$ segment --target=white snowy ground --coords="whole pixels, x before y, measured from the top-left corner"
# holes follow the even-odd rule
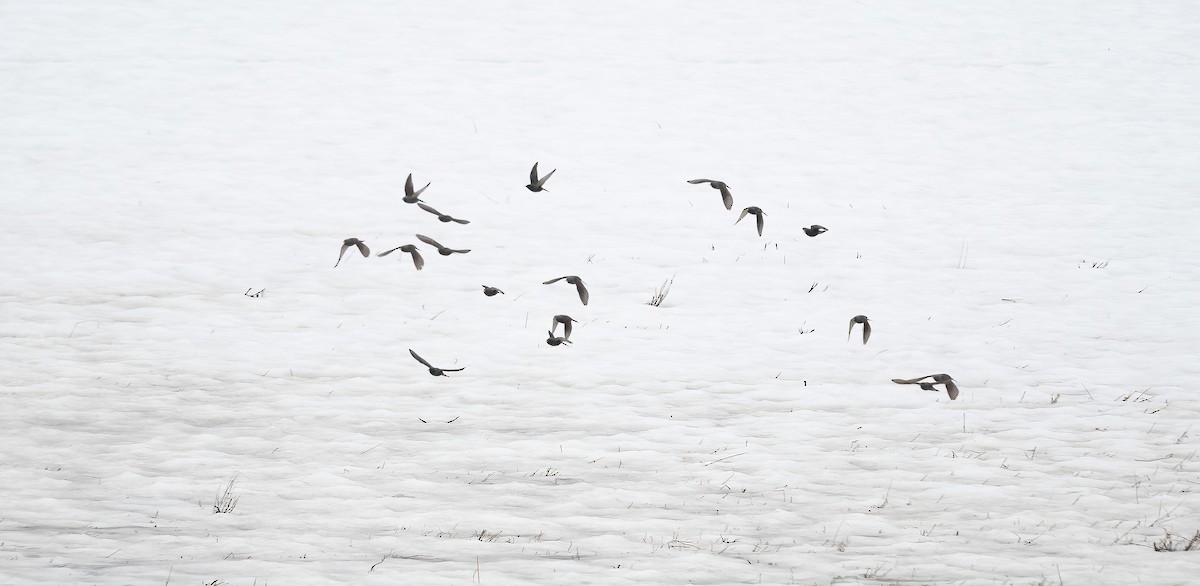
[[[1155,552],[1168,531],[1183,538],[1200,531],[1199,319],[1200,6],[1193,2],[384,2],[123,2],[0,2],[0,577],[5,584],[1186,584],[1200,574],[1200,552]],[[404,255],[334,260],[346,237],[361,237],[375,252],[417,242],[428,262],[418,273]],[[889,379],[950,372],[964,390],[957,402]],[[411,171],[431,205],[473,223],[445,224],[399,198]],[[558,312],[578,318],[572,346],[548,347],[544,332]],[[684,182],[700,176],[728,181],[736,202],[730,213],[713,189]],[[571,273],[584,277],[593,298],[584,308],[569,285],[541,281]],[[539,194],[524,189],[532,162],[558,171]],[[472,252],[445,258],[414,238],[419,232]],[[767,211],[764,237],[735,215],[750,204]],[[871,317],[871,342],[845,339],[850,317]],[[465,371],[433,379],[407,352]],[[216,515],[213,501],[232,481],[233,511]],[[663,307],[646,305],[657,285],[676,277]],[[815,222],[830,230],[814,239],[799,229]],[[488,299],[482,283],[508,292]]]

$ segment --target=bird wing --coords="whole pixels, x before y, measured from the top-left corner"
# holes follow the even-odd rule
[[[959,395],[959,390],[956,384],[952,380],[944,381],[950,400],[955,400]]]
[[[849,323],[848,335],[847,339],[849,340],[850,337],[852,333],[853,327],[855,323],[855,319],[853,318],[852,317]]]
[[[397,247],[377,254],[377,256],[382,257],[386,256],[393,252],[400,249],[402,247]]]
[[[564,339],[569,339],[571,335],[572,331],[572,321],[569,317],[567,321],[563,322],[564,326]]]
[[[539,163],[535,162],[531,170],[530,175],[530,185],[537,185],[538,179],[537,172],[538,168],[538,164]]]
[[[468,224],[471,222],[469,221],[464,219],[452,218],[452,221],[461,224]]]
[[[738,218],[735,222],[735,224],[740,222],[745,216],[749,214],[749,208],[744,208],[746,209],[743,209]]]
[[[435,240],[425,235],[417,234],[416,237],[420,240],[426,243],[436,247],[440,249],[445,247]]]
[[[439,211],[424,203],[417,203],[418,207],[430,213],[438,216],[443,215]]]
[[[405,196],[410,198],[414,196],[414,190],[413,183],[412,174],[410,173],[407,178],[405,185]]]
[[[589,297],[589,293],[581,279],[576,282],[577,291],[581,300],[582,304],[586,306],[588,303]]]
[[[421,271],[424,265],[424,261],[423,258],[418,251],[414,248],[411,252],[413,262],[415,266],[416,270]]]
[[[433,368],[431,364],[421,357],[411,349],[409,349],[410,354],[419,362],[429,368]]]
[[[339,264],[343,257],[345,253],[352,244],[348,243],[349,242],[344,242],[340,249],[337,263],[335,263],[335,268]]]
[[[871,326],[869,322],[863,322],[863,344],[865,345],[869,339],[871,332]]]
[[[561,277],[555,278],[544,282],[542,283],[546,285],[554,283],[567,277],[563,276],[565,277]]]
[[[765,214],[760,213],[756,214],[757,226],[757,231],[759,236],[762,236],[764,221],[763,217]]]
[[[546,182],[556,171],[556,168],[546,175],[537,180],[534,184],[538,187],[542,187]]]
[[[446,250],[450,250],[452,253],[465,254],[470,252],[470,249],[449,249]]]
[[[727,186],[722,185],[720,188],[720,192],[722,197],[722,200],[727,210],[731,210],[733,206],[733,199],[730,191]]]
[[[465,367],[461,368],[451,369],[439,369],[445,372],[452,372],[461,371],[465,369]]]
[[[922,377],[910,379],[891,379],[893,383],[902,384],[919,384],[925,379],[929,378],[933,375],[927,375]]]
[[[712,183],[712,180],[706,179],[694,179],[692,180],[688,180],[687,182],[691,184]]]
[[[419,197],[423,192],[424,191],[431,185],[431,182],[427,182],[427,184],[420,189],[415,191],[412,195],[415,197]]]

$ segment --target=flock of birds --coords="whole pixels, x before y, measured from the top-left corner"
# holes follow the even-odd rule
[[[415,204],[421,209],[436,216],[443,223],[470,224],[469,220],[442,213],[420,199],[421,194],[429,187],[430,183],[419,189],[415,189],[411,173],[405,182],[403,203]],[[960,394],[953,378],[947,374],[934,374],[912,379],[891,379],[896,384],[918,384],[922,390],[940,392],[936,385],[941,384],[952,401]],[[566,315],[559,314],[553,317],[546,342],[551,346],[571,343],[572,325],[576,320]],[[728,210],[733,210],[733,197],[729,187],[725,182],[711,179],[694,179],[686,181],[690,184],[706,184],[719,191],[724,207]],[[561,281],[574,286],[582,304],[586,306],[589,300],[589,293],[582,279],[575,275],[567,275],[543,281],[546,286]],[[405,244],[376,254],[381,258],[397,251],[410,254],[416,270],[423,270],[424,260],[416,244]],[[348,250],[355,248],[364,257],[370,257],[371,251],[367,244],[358,238],[347,238],[342,243],[335,267],[339,266]],[[536,161],[530,171],[529,182],[525,187],[532,192],[548,191],[545,185],[557,169],[539,177]],[[734,224],[738,224],[749,215],[755,216],[757,234],[762,237],[766,213],[758,206],[748,206],[743,209]],[[441,256],[470,253],[470,249],[455,249],[445,246],[429,236],[416,234],[417,239],[434,247]],[[855,324],[862,324],[862,341],[864,345],[868,342],[872,331],[868,316],[856,315],[849,321],[848,340],[853,333]],[[427,368],[431,376],[447,376],[446,373],[460,371],[465,368],[436,368],[410,348],[409,350],[413,358]],[[802,229],[808,237],[816,237],[828,231],[824,226],[815,224]],[[491,297],[505,292],[496,287],[483,284],[483,292],[485,296]],[[560,324],[564,328],[561,336],[557,335]]]

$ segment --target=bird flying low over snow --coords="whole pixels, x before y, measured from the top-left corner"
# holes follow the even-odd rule
[[[386,256],[398,250],[404,252],[410,253],[415,267],[418,271],[422,269],[424,265],[424,261],[416,246],[411,244],[407,244],[377,254],[377,256],[382,257]]]
[[[370,250],[364,242],[357,238],[349,238],[344,240],[339,253],[339,256],[334,268],[338,266],[344,255],[351,246],[355,246],[364,258],[370,256]]]
[[[543,282],[547,285],[565,279],[568,284],[573,284],[576,286],[579,297],[583,305],[587,306],[589,298],[589,293],[580,277],[576,276],[565,276],[553,279]]]
[[[451,249],[441,244],[432,238],[417,233],[416,237],[420,240],[437,248],[439,253],[444,256],[448,256],[455,253],[462,254],[470,252],[470,249]]]
[[[447,214],[442,213],[430,206],[424,203],[417,203],[418,207],[432,214],[436,215],[441,222],[453,222],[461,224],[469,224],[469,220],[455,218]]]
[[[872,330],[869,322],[867,316],[863,315],[858,315],[850,319],[849,323],[848,340],[853,330],[855,324],[863,324],[863,335],[862,333],[863,344],[865,345],[869,339]]]
[[[743,219],[749,214],[756,216],[757,231],[759,236],[762,236],[765,214],[758,206],[752,206],[744,208],[735,224],[739,223]]]
[[[556,169],[542,177],[538,178],[538,164],[536,161],[530,172],[530,184],[526,186],[530,191],[534,192],[549,191],[543,187],[546,182],[554,173]]]
[[[934,374],[912,379],[892,379],[892,382],[899,384],[918,384],[923,390],[932,391],[939,391],[934,385],[939,384],[943,384],[951,400],[956,400],[959,395],[959,389],[950,375],[942,373],[940,374]],[[924,379],[932,379],[931,383]]]
[[[419,362],[428,368],[429,372],[432,376],[447,376],[445,372],[455,372],[464,370],[464,368],[448,369],[444,369],[435,367],[416,353],[411,349],[409,349],[410,354]]]
[[[825,227],[815,224],[810,227],[803,228],[803,232],[810,237],[815,237],[829,230]]]
[[[712,188],[720,191],[723,203],[727,210],[731,210],[733,206],[733,199],[728,185],[721,181],[706,179],[695,179],[686,181],[691,184],[695,184],[708,183]]]
[[[418,199],[421,194],[431,183],[428,183],[419,190],[414,190],[412,174],[410,173],[406,181],[405,188],[405,195],[402,201],[410,204],[418,202],[422,200]]]

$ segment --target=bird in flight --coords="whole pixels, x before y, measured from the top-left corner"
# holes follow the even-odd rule
[[[955,400],[959,395],[959,389],[950,375],[942,373],[911,379],[892,379],[892,382],[899,384],[918,384],[923,390],[932,391],[938,391],[934,384],[943,384],[951,400]],[[931,378],[933,382],[924,381]]]
[[[429,372],[432,376],[449,376],[444,373],[449,372],[461,371],[465,368],[449,369],[445,369],[434,367],[428,362],[411,349],[409,349],[410,354],[419,362],[428,368]]]
[[[406,244],[377,254],[377,256],[382,257],[389,255],[389,254],[398,250],[404,252],[410,253],[415,267],[418,271],[422,269],[424,265],[424,261],[416,246],[411,244]]]
[[[542,177],[538,178],[538,164],[536,161],[530,172],[530,184],[525,187],[533,192],[540,192],[545,190],[544,185],[549,178],[553,175],[556,169]]]
[[[483,285],[483,292],[486,296],[490,297],[494,296],[498,294],[506,294],[498,288],[490,286]]]
[[[573,284],[576,286],[579,297],[583,305],[587,306],[589,298],[589,293],[580,277],[576,276],[565,276],[553,279],[543,282],[547,285],[565,279],[568,284]]]
[[[695,184],[708,183],[713,189],[717,189],[720,191],[723,203],[727,210],[731,210],[733,205],[733,199],[728,185],[721,181],[706,179],[694,179],[686,181],[691,184]]]
[[[416,234],[418,239],[437,248],[439,253],[444,256],[448,256],[454,253],[463,254],[470,252],[470,249],[453,249],[446,247],[430,237],[419,234]]]
[[[853,330],[855,324],[863,324],[863,344],[866,344],[871,334],[871,327],[866,315],[858,315],[850,319],[849,325],[848,341]]]
[[[815,237],[829,230],[825,227],[815,224],[810,227],[803,228],[803,230],[807,236],[811,237]]]
[[[455,222],[461,224],[469,224],[469,220],[455,218],[447,214],[442,213],[430,206],[424,203],[418,203],[417,205],[422,209],[432,214],[436,215],[441,222]]]
[[[752,206],[744,208],[735,224],[739,222],[749,214],[756,216],[757,231],[759,236],[762,236],[765,213],[758,206]]]
[[[364,258],[370,256],[370,250],[364,242],[357,238],[349,238],[344,240],[339,253],[339,256],[334,268],[338,266],[344,255],[351,246],[355,246]]]
[[[418,199],[421,194],[431,183],[428,183],[419,190],[414,191],[414,187],[412,175],[410,172],[406,181],[405,188],[405,195],[402,201],[410,204],[422,201]]]

